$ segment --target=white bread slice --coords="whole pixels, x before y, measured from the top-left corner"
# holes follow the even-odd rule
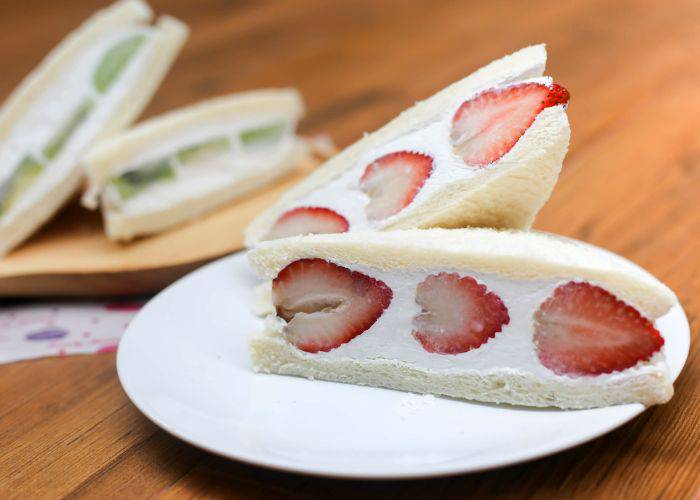
[[[153,13],[148,4],[141,0],[121,0],[97,12],[59,43],[13,92],[0,109],[0,142],[4,141],[17,121],[31,108],[38,96],[43,93],[83,50],[93,45],[104,33],[120,27],[148,24],[152,19]],[[188,29],[185,24],[169,16],[161,16],[157,21],[144,71],[136,78],[123,99],[122,103],[104,124],[96,139],[107,136],[133,122],[149,102],[187,38]],[[10,223],[4,223],[0,219],[0,257],[26,239],[54,215],[80,187],[83,176],[82,166],[78,160],[68,174],[63,178],[37,203],[17,214]]]
[[[477,226],[526,229],[530,227],[538,211],[550,196],[559,174],[568,146],[570,132],[568,121],[560,105],[544,110],[509,153],[499,161],[497,168],[485,169],[469,179],[453,182],[434,192],[427,198],[416,200],[381,229],[386,230],[416,228]],[[443,114],[476,92],[495,85],[504,85],[541,76],[545,67],[547,53],[543,44],[526,48],[495,61],[410,108],[378,130],[365,136],[326,162],[307,178],[284,195],[279,202],[256,218],[246,230],[246,243],[250,248],[263,239],[280,215],[296,201],[355,167],[362,157],[372,150],[439,118]]]
[[[213,123],[231,122],[269,115],[279,117],[292,124],[296,124],[304,114],[303,98],[295,88],[249,91],[211,99],[152,118],[122,133],[97,144],[84,157],[88,180],[88,187],[83,197],[83,205],[89,208],[97,208],[100,196],[110,177],[136,162],[137,158],[142,157],[165,142],[189,132],[204,128]],[[308,147],[302,140],[295,138],[294,143],[273,168],[260,169],[252,168],[211,191],[186,199],[175,205],[164,206],[158,210],[137,214],[126,214],[102,204],[107,235],[112,239],[125,241],[135,237],[159,232],[205,213],[252,190],[270,183],[309,159]]]
[[[678,302],[672,291],[644,270],[611,253],[577,241],[538,232],[502,231],[487,229],[431,229],[365,233],[361,232],[300,237],[264,242],[249,252],[249,259],[261,278],[269,280],[288,264],[300,258],[321,258],[347,267],[380,270],[426,270],[447,269],[456,272],[486,273],[513,280],[555,279],[588,281],[604,288],[635,308],[653,322]],[[583,408],[635,402],[651,405],[666,402],[674,393],[661,352],[654,363],[599,377],[538,376],[518,369],[469,370],[462,367],[448,370],[430,369],[377,354],[373,359],[331,358],[303,352],[286,341],[284,334],[284,323],[273,312],[267,318],[264,331],[253,335],[250,340],[250,351],[254,368],[260,371],[442,395],[491,402],[567,408]],[[269,295],[260,291],[258,298],[269,301]],[[268,312],[275,309],[267,304]]]

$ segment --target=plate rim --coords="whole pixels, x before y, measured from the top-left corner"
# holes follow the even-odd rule
[[[287,460],[271,458],[262,458],[256,454],[238,453],[218,448],[199,442],[150,413],[148,409],[139,403],[139,398],[132,393],[125,370],[125,339],[130,338],[132,327],[142,315],[146,315],[154,302],[164,300],[165,293],[171,293],[174,288],[185,286],[188,281],[197,279],[198,275],[208,272],[213,268],[246,258],[246,250],[240,250],[208,263],[178,279],[149,300],[132,320],[123,335],[118,348],[116,359],[117,375],[122,388],[130,401],[147,419],[166,432],[190,445],[221,457],[264,468],[281,472],[337,479],[393,480],[421,479],[454,476],[462,474],[482,472],[527,462],[555,454],[575,447],[607,434],[631,421],[649,408],[637,403],[619,406],[629,408],[629,414],[614,420],[608,425],[570,440],[563,439],[553,445],[551,441],[534,449],[530,447],[522,452],[512,454],[505,459],[494,459],[479,466],[466,466],[458,461],[433,467],[422,471],[413,469],[397,470],[393,472],[345,471],[332,468],[325,469],[291,462]],[[682,365],[674,383],[685,367],[689,353],[690,331],[687,315],[679,301],[668,313],[678,309],[685,323],[688,334],[688,347],[683,354]],[[369,391],[375,388],[367,387]]]

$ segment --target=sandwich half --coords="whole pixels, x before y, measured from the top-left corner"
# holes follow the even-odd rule
[[[82,202],[91,209],[101,205],[107,234],[112,239],[125,240],[162,231],[207,212],[251,190],[271,182],[300,164],[308,155],[306,143],[295,135],[296,126],[304,111],[302,97],[293,89],[251,91],[213,99],[156,117],[96,145],[85,157],[89,185]]]
[[[433,394],[487,402],[567,408],[584,408],[636,402],[649,405],[667,402],[673,393],[664,354],[664,339],[653,323],[678,302],[673,293],[653,276],[618,256],[583,243],[543,233],[484,229],[432,229],[363,233],[316,235],[265,242],[249,252],[250,261],[262,279],[273,280],[264,332],[256,332],[249,341],[253,367],[258,371]]]
[[[92,143],[130,124],[148,103],[183,44],[188,32],[186,26],[173,18],[162,16],[151,26],[153,14],[148,5],[140,0],[122,0],[95,14],[60,43],[22,83],[9,98],[0,110],[0,256],[23,241],[52,216],[79,188],[82,178],[81,156]]]
[[[530,46],[493,62],[407,110],[379,130],[367,135],[332,158],[251,223],[246,232],[246,244],[251,247],[260,241],[304,234],[352,232],[358,230],[386,230],[415,228],[476,226],[526,229],[530,227],[538,211],[549,197],[558,177],[568,147],[570,131],[566,113],[569,95],[565,89],[543,75],[546,59],[545,46]]]

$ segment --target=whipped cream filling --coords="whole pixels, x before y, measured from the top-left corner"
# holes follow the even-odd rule
[[[168,209],[187,199],[198,197],[249,177],[257,176],[276,169],[294,147],[297,140],[293,125],[286,116],[271,114],[241,118],[233,122],[229,118],[187,129],[163,139],[145,151],[138,153],[112,172],[112,178],[141,165],[168,157],[175,172],[174,178],[153,182],[132,198],[122,200],[114,184],[108,183],[103,191],[103,203],[111,212],[131,216]],[[224,137],[228,140],[229,149],[200,161],[184,164],[178,159],[177,152],[188,147]],[[276,140],[254,145],[244,145],[240,138],[241,132],[264,127],[276,123],[284,123],[284,131]]]
[[[437,191],[454,182],[468,179],[481,175],[488,169],[497,168],[498,164],[521,152],[522,148],[527,147],[528,133],[537,126],[546,117],[554,113],[565,114],[564,106],[560,105],[547,108],[540,112],[533,123],[511,150],[494,163],[485,167],[469,166],[454,152],[450,137],[453,117],[462,104],[484,90],[532,82],[551,86],[553,80],[549,77],[540,77],[514,82],[509,80],[495,85],[491,83],[475,89],[469,94],[461,96],[455,100],[431,121],[417,124],[412,131],[372,149],[360,157],[356,164],[337,178],[294,202],[288,209],[303,206],[316,206],[332,209],[347,219],[351,230],[379,230],[420,209],[423,201],[428,199]],[[426,154],[433,158],[433,169],[430,175],[411,203],[401,211],[385,219],[377,221],[368,220],[364,211],[369,201],[369,197],[359,189],[359,183],[366,167],[381,156],[398,151],[406,151]]]
[[[328,352],[309,353],[298,351],[304,358],[333,360],[348,359],[361,361],[382,360],[395,360],[430,370],[451,371],[476,370],[482,372],[494,370],[511,370],[515,372],[528,373],[547,380],[555,380],[569,384],[587,384],[627,378],[649,373],[662,374],[668,372],[662,348],[648,360],[623,371],[593,376],[575,376],[557,375],[540,363],[533,341],[533,314],[558,286],[568,283],[570,279],[512,280],[493,274],[467,272],[446,268],[411,270],[381,270],[358,265],[348,266],[339,261],[334,263],[365,274],[381,281],[391,288],[393,295],[390,305],[370,328],[350,341]],[[459,354],[440,354],[427,352],[413,336],[412,319],[422,311],[415,299],[417,286],[429,275],[442,272],[470,276],[499,296],[507,308],[510,320],[496,335],[478,348]],[[273,314],[267,317],[274,329],[284,335],[285,321]]]
[[[152,49],[152,35],[155,29],[145,26],[115,28],[78,54],[53,83],[38,96],[32,106],[14,125],[5,140],[0,146],[0,183],[11,176],[15,168],[25,156],[30,155],[44,165],[44,169],[35,181],[0,219],[0,225],[9,225],[24,212],[38,203],[76,167],[80,156],[99,135],[118,107],[123,105],[134,82],[147,68],[147,56]],[[143,35],[145,39],[109,88],[102,94],[93,85],[93,75],[105,54],[115,45],[136,35]],[[85,118],[74,130],[56,156],[50,159],[45,157],[43,150],[74,112],[87,100],[92,101],[93,105]]]

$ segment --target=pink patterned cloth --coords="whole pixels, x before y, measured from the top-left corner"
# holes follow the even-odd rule
[[[121,337],[130,321],[144,304],[145,300],[135,300],[130,302],[86,303],[73,302],[42,304],[19,303],[15,305],[0,307],[0,363],[53,356],[58,356],[115,352]]]

